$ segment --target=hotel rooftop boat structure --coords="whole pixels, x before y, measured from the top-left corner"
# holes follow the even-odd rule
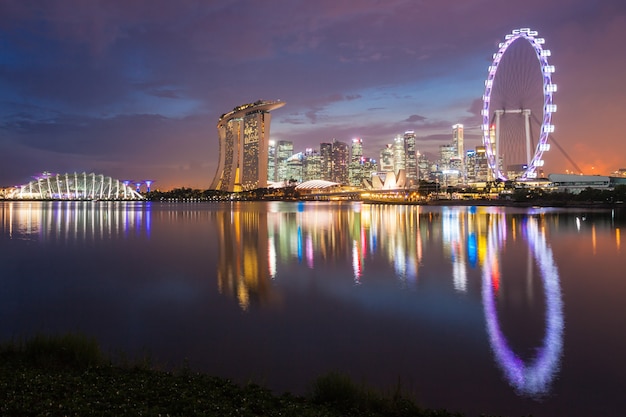
[[[210,188],[215,190],[235,192],[267,187],[268,175],[268,151],[271,115],[270,111],[277,109],[285,105],[283,101],[264,101],[260,100],[253,103],[241,105],[220,117],[217,126],[220,146],[218,167]]]

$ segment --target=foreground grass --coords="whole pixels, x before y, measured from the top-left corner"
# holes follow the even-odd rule
[[[39,336],[24,342],[0,345],[0,415],[5,416],[303,416],[418,416],[461,416],[442,410],[427,410],[419,407],[399,390],[389,395],[384,395],[352,382],[348,377],[338,374],[330,374],[319,378],[312,384],[311,393],[306,397],[287,394],[277,395],[255,384],[240,386],[228,380],[192,372],[187,367],[175,372],[158,371],[141,362],[130,364],[114,364],[102,354],[95,340],[78,335],[67,335],[58,337]]]

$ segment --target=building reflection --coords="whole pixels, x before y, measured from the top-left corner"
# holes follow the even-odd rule
[[[425,250],[443,254],[443,262],[450,265],[449,281],[455,292],[466,293],[477,286],[470,286],[471,275],[477,277],[484,310],[487,332],[495,360],[512,386],[521,394],[535,396],[547,393],[558,369],[563,345],[563,310],[558,271],[545,235],[543,213],[509,215],[504,209],[490,207],[478,208],[454,207],[431,210],[419,206],[367,205],[352,203],[341,207],[330,205],[270,205],[267,212],[236,210],[218,213],[220,258],[218,269],[218,284],[220,292],[235,295],[242,309],[247,310],[252,303],[271,303],[277,300],[275,278],[299,280],[298,268],[320,269],[324,266],[350,271],[354,284],[360,285],[375,277],[367,272],[376,262],[379,269],[382,261],[394,273],[387,275],[399,281],[406,288],[417,288],[421,269],[432,261],[423,258]],[[527,283],[524,291],[532,309],[538,308],[533,299],[533,270],[539,270],[546,303],[544,338],[536,356],[527,362],[513,352],[498,321],[498,299],[503,286],[509,286],[509,265],[501,256],[508,245],[515,245],[510,251],[517,251],[520,244],[528,249],[523,261]]]
[[[88,242],[133,236],[150,237],[151,229],[151,219],[149,203],[125,202],[58,201],[40,202],[7,202],[0,204],[0,235],[11,239],[34,240],[45,242],[67,243]]]
[[[251,304],[266,304],[276,299],[271,291],[270,279],[276,274],[276,264],[270,251],[275,249],[268,244],[268,219],[264,212],[234,210],[230,211],[223,210],[215,213],[217,222],[218,243],[218,256],[217,277],[218,289],[220,293],[235,296],[243,310],[248,310]]]

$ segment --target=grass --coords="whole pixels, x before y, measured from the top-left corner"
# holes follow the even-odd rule
[[[345,375],[333,373],[322,376],[313,382],[309,396],[296,396],[286,393],[279,396],[256,384],[238,385],[226,379],[193,372],[187,366],[175,372],[165,372],[146,366],[146,362],[115,364],[101,352],[96,341],[83,335],[70,334],[61,336],[37,336],[26,341],[0,344],[0,415],[5,416],[297,416],[301,417],[324,416],[363,416],[382,417],[461,416],[444,410],[429,410],[420,408],[399,387],[390,395],[384,395],[374,390],[355,383]]]

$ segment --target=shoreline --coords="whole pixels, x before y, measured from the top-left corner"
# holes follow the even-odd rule
[[[626,204],[621,202],[617,203],[595,202],[573,201],[518,201],[498,199],[460,200],[447,200],[443,199],[441,200],[419,201],[418,202],[404,201],[359,200],[364,203],[369,204],[394,205],[411,205],[434,206],[471,206],[494,207],[508,207],[529,208],[533,207],[552,208],[594,209],[621,209],[626,207]]]

